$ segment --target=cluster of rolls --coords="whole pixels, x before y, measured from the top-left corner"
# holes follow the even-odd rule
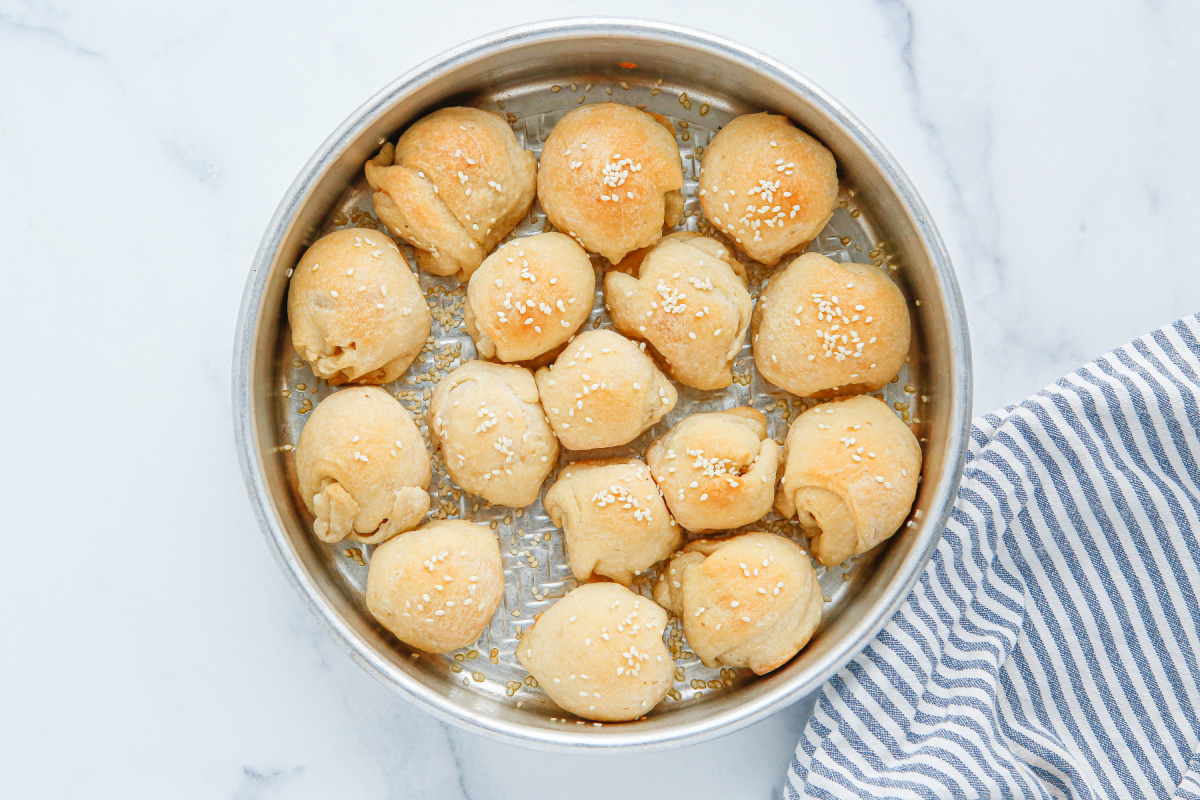
[[[669,691],[675,668],[662,636],[670,613],[678,616],[691,647],[704,663],[767,672],[787,663],[810,640],[821,618],[822,592],[808,554],[790,539],[761,531],[694,539],[752,525],[772,510],[799,520],[815,559],[827,567],[864,552],[898,531],[914,502],[922,452],[910,429],[871,393],[898,375],[910,345],[905,297],[881,270],[802,252],[831,218],[838,196],[836,164],[830,150],[780,116],[763,113],[733,119],[709,143],[697,192],[705,215],[720,237],[670,232],[683,214],[683,172],[673,124],[663,117],[609,102],[565,114],[547,138],[539,163],[499,117],[472,108],[445,108],[418,121],[365,165],[378,217],[392,234],[413,246],[421,270],[466,281],[464,321],[479,356],[441,378],[426,409],[429,437],[459,487],[492,503],[519,508],[535,503],[566,451],[597,451],[629,444],[675,409],[678,383],[706,392],[730,386],[733,362],[750,332],[755,363],[763,378],[799,397],[825,399],[793,420],[783,448],[769,435],[766,416],[750,407],[690,415],[663,432],[639,458],[583,452],[564,465],[542,497],[545,509],[564,537],[569,567],[581,584],[539,617],[520,639],[517,657],[558,705],[588,720],[620,721],[647,714]],[[440,654],[473,643],[487,627],[503,596],[505,577],[496,537],[489,528],[460,520],[427,522],[432,459],[415,421],[381,385],[399,378],[428,340],[432,318],[415,276],[389,235],[348,228],[323,236],[302,256],[292,275],[287,310],[295,348],[321,379],[348,385],[313,410],[295,450],[299,490],[321,540],[377,544],[369,565],[366,606],[384,627],[409,645]],[[612,264],[601,279],[612,328],[578,332],[592,313],[597,277],[589,252]],[[766,266],[801,252],[773,275],[755,304],[737,250]],[[556,231],[503,241],[537,197]],[[652,599],[629,588],[657,564]]]

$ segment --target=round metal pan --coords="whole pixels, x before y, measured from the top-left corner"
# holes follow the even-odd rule
[[[965,461],[971,404],[971,364],[966,321],[951,264],[928,212],[907,178],[881,144],[838,103],[789,67],[720,37],[670,24],[585,17],[517,27],[467,43],[411,70],[361,107],[321,147],[292,184],[266,231],[249,277],[238,322],[233,368],[233,408],[242,472],[260,525],[283,570],[333,637],[375,677],[445,720],[498,739],[555,749],[663,748],[704,740],[744,727],[811,692],[869,642],[898,607],[927,562],[949,513]],[[638,106],[674,119],[684,160],[688,212],[679,228],[707,230],[694,195],[702,149],[718,128],[738,114],[764,110],[785,114],[834,151],[842,185],[838,211],[810,247],[836,259],[877,264],[906,292],[913,318],[913,350],[900,378],[880,394],[914,427],[925,453],[922,480],[910,523],[886,543],[840,567],[818,570],[827,601],[822,624],[808,646],[786,666],[758,679],[743,670],[706,670],[690,653],[676,626],[670,631],[678,678],[670,696],[645,718],[631,723],[596,725],[559,711],[511,657],[520,633],[572,585],[559,537],[539,503],[521,511],[488,506],[456,489],[435,458],[434,506],[443,513],[490,522],[500,538],[509,583],[503,606],[478,644],[443,657],[420,653],[396,641],[367,614],[362,597],[370,548],[323,544],[311,533],[311,520],[297,494],[291,449],[308,412],[329,390],[292,351],[285,310],[288,272],[313,240],[339,226],[377,226],[362,172],[364,162],[414,120],[440,106],[469,104],[505,116],[525,146],[536,152],[555,121],[580,104],[612,101]],[[441,374],[473,356],[473,345],[461,328],[457,279],[419,276],[436,316],[431,341],[407,375],[388,387],[422,424],[429,390]],[[646,443],[686,414],[752,402],[769,415],[771,435],[782,438],[790,418],[807,405],[758,378],[748,344],[735,364],[736,383],[723,393],[682,389],[674,414],[628,447],[608,452],[644,453]],[[804,540],[795,525],[771,516],[755,525]],[[513,235],[539,233],[545,222],[537,205]],[[756,293],[772,270],[748,262]],[[589,327],[609,322],[598,296]]]

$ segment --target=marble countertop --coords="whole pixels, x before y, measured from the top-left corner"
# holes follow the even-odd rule
[[[8,797],[317,797],[550,798],[567,785],[578,800],[627,796],[767,798],[776,795],[806,715],[800,705],[728,738],[666,754],[589,757],[535,753],[448,728],[376,683],[328,640],[274,564],[252,518],[239,475],[230,424],[229,367],[235,316],[252,254],[284,190],[316,147],[360,102],[410,66],[470,37],[547,15],[546,3],[147,2],[143,0],[61,3],[0,0],[0,275],[5,297],[0,323],[14,385],[1,394],[0,475],[10,543],[0,590],[0,793]],[[1200,307],[1200,274],[1193,252],[1200,217],[1199,5],[1187,2],[1009,3],[983,7],[950,2],[736,3],[568,2],[554,4],[553,15],[643,15],[713,29],[791,64],[837,97],[873,130],[907,170],[939,223],[959,273],[974,344],[977,412],[1018,401],[1085,360]]]

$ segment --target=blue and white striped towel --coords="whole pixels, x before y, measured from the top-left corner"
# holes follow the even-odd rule
[[[1086,366],[1017,406],[976,421],[962,487],[945,533],[917,587],[870,647],[825,685],[789,769],[784,794],[788,798],[1200,798],[1200,322],[1193,316],[1141,338]]]

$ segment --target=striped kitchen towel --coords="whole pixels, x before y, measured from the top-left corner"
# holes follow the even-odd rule
[[[789,769],[785,798],[1200,798],[1200,321],[1194,316],[1163,328],[1086,365],[1023,403],[976,421],[962,487],[943,538],[910,597],[873,642],[824,686]]]

